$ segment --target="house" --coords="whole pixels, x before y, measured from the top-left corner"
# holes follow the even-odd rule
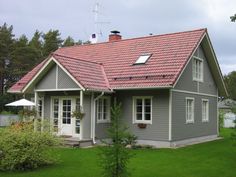
[[[218,104],[219,111],[222,112],[223,116],[223,127],[228,128],[236,127],[235,126],[236,117],[235,113],[232,112],[232,108],[236,106],[236,101],[235,101],[231,99],[226,99],[219,101]]]
[[[43,120],[50,120],[55,132],[60,135],[68,135],[83,140],[92,139],[94,143],[106,137],[106,131],[110,121],[110,107],[115,99],[122,104],[122,120],[129,128],[131,132],[137,136],[139,144],[147,144],[159,147],[167,147],[214,139],[218,136],[217,102],[219,96],[226,96],[227,94],[218,62],[206,29],[199,29],[190,31],[128,39],[123,39],[119,32],[115,31],[109,35],[109,41],[95,44],[59,48],[9,89],[9,93],[33,94],[38,105],[39,114]],[[84,109],[85,117],[81,120],[72,118],[72,111],[80,108]]]

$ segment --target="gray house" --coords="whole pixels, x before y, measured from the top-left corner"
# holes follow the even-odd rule
[[[80,140],[92,140],[94,144],[106,136],[106,131],[110,121],[110,107],[115,99],[122,103],[122,120],[138,138],[138,143],[152,145],[160,147],[168,147],[202,141],[215,139],[218,135],[217,103],[218,97],[227,95],[220,68],[206,29],[201,29],[190,31],[128,39],[122,39],[121,35],[116,32],[109,35],[109,42],[60,48],[52,54],[8,90],[12,93],[33,94],[37,103],[39,114],[43,120],[48,119],[54,127],[52,131],[60,135],[65,135],[76,137]],[[85,114],[84,118],[80,120],[72,117],[72,111],[81,108]]]

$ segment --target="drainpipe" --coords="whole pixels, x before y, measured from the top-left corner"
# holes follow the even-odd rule
[[[92,123],[93,127],[91,127],[92,129],[92,138],[93,144],[96,144],[95,137],[95,125],[96,119],[95,121],[96,117],[96,101],[105,94],[104,93],[103,91],[101,94],[96,97],[93,101],[93,106],[94,110],[93,108],[93,114]]]

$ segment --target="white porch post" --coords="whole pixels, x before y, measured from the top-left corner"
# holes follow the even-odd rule
[[[91,130],[90,134],[92,136],[90,136],[92,140],[94,136],[94,120],[95,122],[94,113],[94,108],[95,110],[94,105],[94,92],[92,92],[91,99]]]
[[[38,112],[38,93],[36,90],[34,93],[35,106],[36,116],[34,119],[34,131],[38,130],[37,129],[37,119],[39,115]]]
[[[82,113],[84,111],[83,104],[83,92],[84,91],[80,90],[80,106]],[[83,129],[83,120],[80,120],[80,139],[83,139],[83,131],[82,133]]]

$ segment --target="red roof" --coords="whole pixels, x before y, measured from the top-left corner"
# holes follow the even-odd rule
[[[106,76],[104,72],[103,65],[95,62],[88,61],[82,60],[75,58],[62,56],[57,54],[53,54],[53,57],[70,73],[84,88],[92,90],[105,90],[103,91],[109,90],[109,84],[106,80]]]
[[[144,37],[123,40],[112,42],[108,42],[86,45],[81,45],[61,48],[54,52],[53,57],[86,89],[99,90],[103,90],[125,88],[137,88],[160,87],[172,87],[175,83],[188,60],[206,32],[206,29],[200,29],[191,31]],[[38,71],[42,64],[40,64],[11,88],[10,91],[21,91],[24,86],[31,80],[33,75]],[[145,64],[139,65],[134,65],[139,56],[145,54],[152,54],[149,60]],[[21,87],[15,86],[20,83]]]

